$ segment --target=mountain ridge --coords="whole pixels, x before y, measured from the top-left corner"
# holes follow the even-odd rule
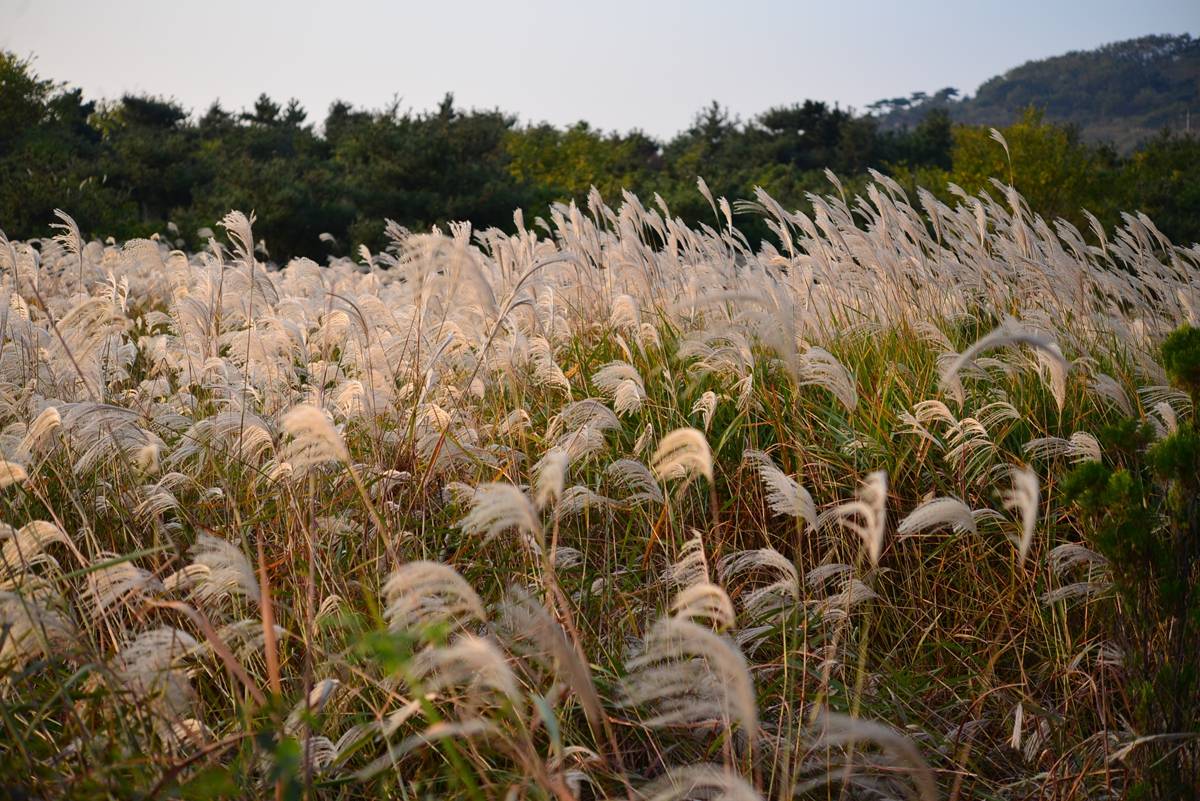
[[[1013,123],[1031,106],[1042,111],[1047,121],[1074,126],[1085,141],[1111,143],[1120,151],[1128,151],[1165,129],[1180,131],[1200,129],[1200,39],[1186,33],[1178,35],[1152,35],[1106,44],[1090,50],[1076,50],[1042,59],[1030,60],[982,83],[974,96],[959,97],[958,91],[950,86],[933,93],[915,92],[908,97],[879,100],[867,107],[883,129],[913,127],[932,110],[944,109],[955,122],[1001,127]]]

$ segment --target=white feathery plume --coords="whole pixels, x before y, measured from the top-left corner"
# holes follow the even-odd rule
[[[615,430],[620,429],[621,424],[616,414],[602,402],[593,398],[588,398],[569,403],[551,420],[547,428],[546,438],[551,439],[557,437],[564,431],[572,431],[587,427],[600,431]]]
[[[661,439],[652,459],[651,469],[659,480],[665,480],[677,478],[691,478],[697,475],[703,475],[711,482],[714,476],[712,454],[706,439],[701,431],[691,428],[681,428],[671,432]]]
[[[887,497],[887,480],[884,471],[875,471],[868,475],[859,488],[856,500],[847,502],[824,512],[818,517],[817,527],[822,528],[833,523],[851,530],[859,536],[867,550],[872,565],[877,567],[882,551],[886,522],[885,504]]]
[[[613,361],[601,367],[592,377],[593,383],[608,397],[613,401],[613,407],[618,415],[634,414],[639,411],[646,397],[645,387],[641,376],[633,366],[624,361]]]
[[[1020,562],[1024,562],[1030,547],[1035,531],[1040,501],[1040,486],[1036,473],[1030,468],[1014,467],[1009,471],[1013,487],[1003,495],[1003,505],[1006,510],[1017,509],[1020,513],[1022,526],[1018,552]]]
[[[696,415],[700,415],[705,431],[707,432],[711,424],[712,419],[718,404],[718,397],[714,391],[710,390],[704,392],[692,407],[691,414]]]
[[[733,627],[735,620],[735,612],[730,598],[720,586],[706,582],[699,582],[686,587],[677,594],[672,604],[670,612],[676,618],[704,624],[718,631],[723,631]]]
[[[45,550],[49,544],[57,543],[70,546],[71,542],[67,535],[57,526],[47,521],[32,521],[16,531],[0,523],[0,535],[3,539],[3,545],[0,549],[0,566],[3,570],[0,576],[11,576],[26,572],[30,567],[43,563],[58,564]]]
[[[763,548],[732,553],[721,559],[718,568],[722,581],[728,585],[737,580],[752,588],[740,592],[735,589],[740,604],[751,622],[758,622],[796,605],[800,598],[799,578],[794,564],[773,548]]]
[[[923,502],[899,523],[896,529],[897,535],[904,536],[931,529],[949,526],[957,533],[971,532],[976,534],[977,528],[976,521],[971,509],[959,499],[951,497],[939,497]]]
[[[1134,416],[1134,407],[1123,386],[1114,378],[1105,374],[1097,374],[1091,380],[1090,387],[1094,393],[1111,401],[1124,414],[1130,417]]]
[[[978,340],[946,365],[941,372],[942,387],[948,390],[954,386],[959,372],[974,361],[979,355],[991,349],[1016,345],[1027,345],[1036,349],[1039,354],[1044,354],[1046,360],[1041,362],[1046,368],[1052,370],[1051,375],[1065,377],[1070,367],[1062,353],[1051,340],[1031,332],[1020,325],[1017,321],[1009,319],[988,334]]]
[[[558,570],[565,570],[580,566],[584,564],[584,554],[579,549],[568,546],[559,545],[551,555],[551,562]]]
[[[51,228],[61,231],[52,238],[69,254],[76,257],[81,270],[84,244],[80,230],[75,220],[63,210],[55,208],[53,214],[63,222],[51,224]]]
[[[70,617],[61,609],[61,599],[56,598],[46,585],[29,582],[21,592],[0,589],[0,649],[0,668],[7,668],[39,658],[45,658],[66,652],[71,645],[78,641]]]
[[[18,458],[27,459],[32,456],[44,452],[48,447],[50,438],[53,434],[61,429],[62,421],[61,414],[56,406],[47,406],[38,415],[30,425],[25,435],[17,447],[16,454]]]
[[[918,403],[913,410],[914,417],[921,424],[928,425],[935,421],[941,422],[952,427],[959,422],[957,418],[943,401],[936,399],[930,399]]]
[[[569,466],[600,452],[604,450],[606,446],[604,433],[601,429],[586,424],[562,435],[557,441],[554,447],[561,448],[567,452],[567,465]]]
[[[1052,572],[1059,577],[1078,565],[1097,566],[1107,566],[1107,560],[1101,555],[1079,543],[1063,543],[1052,549],[1049,554],[1049,559]]]
[[[604,511],[615,509],[618,505],[613,499],[600,495],[588,487],[580,485],[576,485],[565,490],[555,510],[555,514],[560,517],[565,517],[580,514],[589,509]]]
[[[464,629],[472,622],[486,621],[486,613],[482,602],[474,590],[460,574],[448,565],[429,561],[415,561],[404,564],[391,574],[383,586],[384,608],[383,614],[391,629],[396,631],[421,632],[435,626],[447,625],[453,630]]]
[[[503,698],[515,704],[520,700],[518,684],[501,651],[490,640],[474,635],[464,635],[448,645],[428,648],[418,653],[409,666],[408,675],[410,682],[420,685],[424,691],[440,693],[453,687],[462,691],[460,702],[473,710],[491,706]]]
[[[444,502],[450,504],[454,504],[464,506],[470,505],[475,495],[475,487],[464,482],[458,481],[449,481],[443,486],[441,495]]]
[[[692,535],[681,548],[679,558],[667,568],[663,575],[664,581],[678,588],[683,588],[701,583],[707,583],[710,579],[707,557],[706,558],[702,533],[693,529]]]
[[[648,449],[650,444],[653,440],[655,433],[653,423],[647,422],[634,444],[633,453],[636,456],[643,454]]]
[[[280,461],[289,463],[295,471],[331,462],[349,463],[349,454],[343,440],[323,410],[308,404],[302,404],[292,408],[282,417],[281,424],[284,432],[291,436],[292,440],[282,451]]]
[[[284,730],[290,733],[295,734],[301,731],[305,715],[310,714],[314,715],[322,712],[327,704],[335,697],[342,682],[335,678],[326,678],[314,683],[306,699],[299,701],[288,715],[284,725]]]
[[[641,722],[652,727],[726,719],[739,723],[744,731],[753,736],[758,724],[757,704],[753,683],[744,657],[732,643],[709,629],[692,622],[672,617],[663,617],[646,634],[642,652],[626,662],[627,675],[622,683],[622,706],[647,707],[652,710],[650,717]]]
[[[811,347],[800,359],[800,384],[819,386],[829,391],[845,408],[847,412],[853,412],[857,403],[857,391],[854,377],[833,354],[819,347]]]
[[[553,349],[549,342],[542,337],[532,337],[529,342],[530,357],[533,367],[533,380],[538,385],[561,391],[570,399],[571,393],[571,386],[569,380],[554,358]]]
[[[178,663],[198,650],[199,644],[190,634],[176,628],[163,627],[140,633],[123,647],[116,660],[116,674],[123,684],[139,699],[150,703],[151,711],[169,728],[170,724],[184,717],[192,704],[194,693],[186,673],[178,667]]]
[[[641,321],[641,313],[637,300],[629,295],[622,294],[615,297],[612,302],[609,322],[612,327],[619,330],[628,329],[637,329]]]
[[[665,500],[662,491],[649,468],[641,462],[635,459],[622,458],[610,463],[605,469],[605,476],[620,487],[631,491],[622,500],[625,504],[640,503],[647,501],[661,503]]]
[[[826,563],[810,570],[805,576],[805,584],[814,589],[819,589],[832,578],[845,576],[853,571],[853,566],[841,563]]]
[[[877,594],[858,578],[848,577],[842,583],[842,589],[815,601],[813,605],[815,613],[828,622],[843,620],[860,604],[877,597]]]
[[[260,590],[255,571],[248,558],[238,546],[207,533],[200,533],[190,550],[194,567],[203,567],[193,573],[192,593],[204,605],[227,597],[240,596],[256,607],[260,600]]]
[[[1045,348],[1040,348],[1034,352],[1039,369],[1039,375],[1043,377],[1043,382],[1049,384],[1049,388],[1059,410],[1063,408],[1065,401],[1067,375],[1070,368],[1070,364],[1063,355],[1057,344],[1051,343]]]
[[[87,575],[86,586],[81,596],[96,614],[102,615],[107,614],[112,607],[119,605],[129,605],[149,592],[163,589],[163,585],[148,571],[138,567],[128,560],[93,569]],[[111,554],[102,554],[94,563],[110,561],[115,557]]]
[[[1161,420],[1166,433],[1173,434],[1178,430],[1178,422],[1176,413],[1173,407],[1167,401],[1163,400],[1154,404],[1153,410]]]
[[[255,220],[253,212],[248,216],[239,210],[232,210],[224,216],[218,224],[225,229],[234,246],[234,251],[247,266],[253,266],[255,245],[252,233],[252,226]]]
[[[743,452],[743,459],[754,464],[763,483],[767,489],[767,502],[773,513],[785,515],[803,520],[811,528],[818,519],[814,502],[807,490],[777,467],[767,454],[758,450],[749,449]]]
[[[495,482],[477,485],[471,500],[472,508],[469,514],[458,523],[457,527],[470,535],[482,535],[485,544],[506,530],[516,529],[519,534],[536,542],[541,542],[541,526],[533,505],[524,492],[511,484]]]
[[[0,491],[15,484],[21,484],[28,480],[28,476],[23,466],[17,463],[0,459]]]
[[[1073,461],[1077,463],[1088,461],[1102,461],[1103,455],[1101,445],[1095,436],[1087,432],[1079,431],[1073,433],[1069,439],[1071,446],[1071,456]]]
[[[396,744],[388,746],[385,754],[354,773],[355,780],[364,781],[390,768],[394,768],[403,756],[415,750],[429,746],[439,741],[448,739],[463,740],[495,733],[497,727],[487,719],[476,717],[464,721],[434,723],[423,731],[410,735]]]
[[[1053,436],[1031,439],[1022,446],[1022,450],[1029,459],[1047,459],[1059,456],[1069,455],[1072,451],[1072,445],[1070,441],[1064,438]]]
[[[164,592],[171,593],[178,591],[188,591],[208,573],[208,568],[203,565],[189,564],[163,578],[162,583]]]
[[[638,795],[645,801],[762,801],[761,797],[746,780],[726,768],[710,764],[698,764],[681,767],[670,767],[663,776],[639,788]]]
[[[894,729],[880,723],[823,710],[819,720],[821,730],[814,747],[842,746],[861,741],[869,741],[881,747],[893,761],[908,768],[919,797],[924,801],[934,801],[938,798],[937,785],[932,772],[916,746],[910,739]]]
[[[535,489],[534,501],[538,509],[543,509],[563,494],[565,476],[569,463],[569,454],[567,448],[555,446],[546,452],[533,468],[535,477],[534,483]]]
[[[562,627],[531,594],[518,587],[509,592],[499,606],[499,618],[497,627],[502,633],[503,640],[509,650],[525,659],[545,666],[571,688],[582,705],[589,721],[595,724],[601,720],[602,708],[587,661],[573,645]]]
[[[1010,747],[1016,750],[1020,750],[1021,746],[1024,714],[1024,709],[1022,704],[1018,702],[1013,711],[1013,722],[1012,733],[1010,739]]]
[[[936,446],[940,444],[938,438],[923,425],[914,415],[907,411],[900,411],[898,417],[903,426],[899,431],[900,433],[916,435],[926,442]]]
[[[1105,591],[1111,586],[1111,582],[1105,578],[1100,580],[1087,580],[1068,584],[1042,594],[1039,598],[1043,604],[1049,606],[1062,601],[1075,598],[1087,598]]]
[[[240,662],[261,657],[264,651],[266,633],[261,617],[249,617],[220,626],[217,634],[230,648]],[[277,641],[282,640],[288,633],[282,626],[275,624],[272,630]]]

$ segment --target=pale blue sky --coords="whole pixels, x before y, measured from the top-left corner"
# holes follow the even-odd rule
[[[398,95],[406,108],[427,109],[452,90],[461,106],[499,107],[526,120],[566,124],[583,118],[604,129],[639,128],[666,137],[685,127],[698,109],[714,98],[745,118],[772,105],[813,98],[860,107],[876,99],[952,85],[972,94],[982,80],[1028,60],[1150,33],[1200,33],[1200,0],[1086,0],[840,1],[703,0],[662,2],[531,0],[524,2],[375,2],[348,0],[326,4],[291,1],[167,0],[0,0],[0,48],[35,56],[38,73],[82,87],[89,97],[116,97],[127,91],[171,96],[198,112],[218,97],[227,108],[245,108],[263,90],[278,100],[298,97],[318,123],[335,97],[376,109]]]

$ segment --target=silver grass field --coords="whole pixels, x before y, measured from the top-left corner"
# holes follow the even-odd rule
[[[734,206],[698,187],[712,205],[711,225],[686,228],[657,197],[554,207],[531,222],[517,212],[514,235],[460,224],[420,234],[389,224],[387,252],[276,267],[258,260],[253,215],[230,211],[203,252],[181,253],[165,239],[89,243],[62,212],[53,239],[0,245],[0,796],[109,798],[690,799],[1119,798],[1128,763],[1147,740],[1124,713],[1127,659],[1097,610],[1113,601],[1110,567],[1057,487],[1075,465],[1105,458],[1099,427],[1132,418],[1164,437],[1193,420],[1190,396],[1170,386],[1157,346],[1179,324],[1200,324],[1200,248],[1172,245],[1145,216],[1130,213],[1117,231],[1042,220],[1008,187],[949,206],[878,175],[863,197],[846,197],[833,175],[812,216],[786,210],[764,193]],[[754,251],[735,226],[735,214],[763,217],[775,240]]]

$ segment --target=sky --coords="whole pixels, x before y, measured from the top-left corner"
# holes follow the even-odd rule
[[[820,0],[670,0],[419,2],[351,0],[317,4],[293,0],[76,0],[0,0],[0,48],[33,58],[36,73],[83,88],[89,100],[142,92],[174,99],[198,114],[218,99],[228,109],[248,108],[262,91],[279,101],[298,98],[318,124],[335,98],[375,110],[398,99],[402,108],[419,111],[434,107],[446,92],[453,92],[459,107],[500,108],[528,123],[567,125],[582,119],[604,130],[640,129],[664,139],[687,127],[697,112],[714,99],[744,119],[771,107],[811,98],[861,109],[874,100],[953,86],[970,94],[985,80],[1025,61],[1152,33],[1200,33],[1200,0],[1002,0]]]

